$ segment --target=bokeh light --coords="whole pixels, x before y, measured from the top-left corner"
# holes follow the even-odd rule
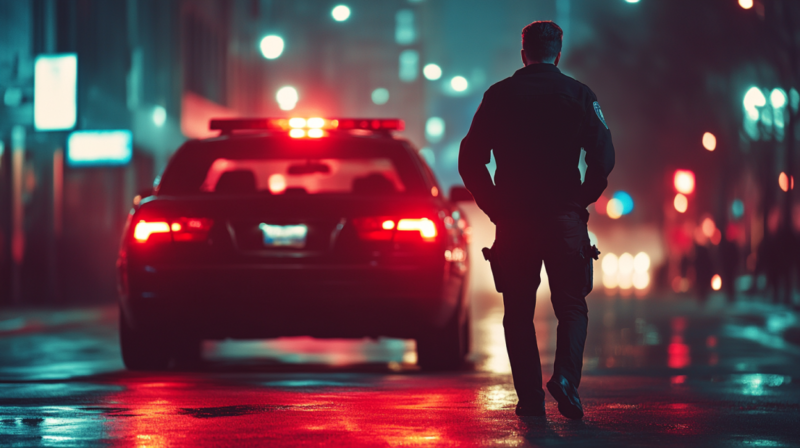
[[[744,108],[747,112],[750,119],[755,120],[759,119],[759,112],[757,107],[762,107],[766,105],[766,99],[762,91],[756,87],[751,87],[745,95],[743,102]]]
[[[779,176],[779,186],[782,191],[787,192],[790,188],[793,189],[794,187],[794,179],[792,175],[791,179],[791,185],[790,185],[789,179],[786,173],[785,172],[781,172]]]
[[[164,107],[159,105],[154,108],[152,115],[152,119],[154,124],[158,127],[163,126],[166,121],[167,117],[167,113]]]
[[[445,130],[445,123],[443,119],[439,117],[430,117],[426,122],[425,130],[425,134],[428,141],[432,143],[437,143],[442,140]]]
[[[675,196],[673,203],[674,207],[679,213],[683,213],[687,211],[688,207],[688,200],[686,196],[680,193]]]
[[[707,238],[711,238],[714,234],[717,229],[715,223],[712,218],[706,217],[703,221],[701,225],[702,232]]]
[[[622,202],[619,199],[613,198],[608,201],[606,208],[606,212],[609,217],[613,219],[619,219],[623,214],[624,207]]]
[[[714,291],[718,291],[721,289],[722,285],[722,280],[720,274],[716,274],[712,277],[711,282],[711,286]]]
[[[638,273],[646,272],[650,269],[651,262],[650,258],[648,254],[644,252],[639,252],[634,258],[634,271]]]
[[[744,9],[749,9],[753,7],[753,0],[739,0],[739,5]]]
[[[287,186],[285,177],[281,174],[277,173],[271,175],[268,179],[268,187],[271,193],[276,194],[283,193],[286,189]]]
[[[634,206],[634,202],[631,196],[627,192],[623,191],[618,191],[613,195],[613,199],[617,199],[622,205],[622,215],[626,215],[633,211]]]
[[[607,253],[602,259],[601,264],[601,268],[603,272],[603,284],[605,288],[612,289],[618,287],[618,257],[613,253]]]
[[[467,90],[468,86],[468,81],[464,77],[460,76],[456,76],[451,79],[450,84],[453,90],[457,92],[463,92]]]
[[[601,195],[596,202],[594,207],[596,212],[601,215],[606,215],[607,213],[607,206],[609,199],[603,195]]]
[[[260,49],[263,56],[267,59],[275,59],[279,57],[282,53],[284,49],[284,40],[280,36],[274,35],[268,35],[263,38],[260,42]]]
[[[702,141],[703,146],[706,150],[710,151],[714,151],[716,149],[717,141],[715,135],[709,132],[705,132],[703,136]]]
[[[351,12],[349,7],[345,5],[337,5],[332,9],[331,14],[334,19],[339,22],[346,21],[350,16]]]
[[[694,191],[695,187],[695,176],[693,172],[689,170],[676,170],[674,176],[674,186],[676,190],[680,193],[685,194],[690,194]]]
[[[387,103],[390,97],[389,91],[385,88],[377,88],[371,93],[371,98],[374,104],[378,105],[382,105]]]
[[[629,253],[623,253],[618,260],[618,265],[619,273],[624,276],[629,275],[633,272],[634,268],[634,257]]]
[[[439,65],[432,63],[428,63],[430,64],[425,65],[423,69],[423,74],[426,79],[433,81],[440,79],[442,75],[442,70]]]
[[[635,272],[633,276],[633,280],[632,280],[634,288],[641,290],[645,289],[649,286],[650,280],[650,276],[648,272]]]
[[[786,105],[787,99],[785,91],[779,88],[772,89],[770,96],[770,102],[773,108],[780,109]]]
[[[296,105],[299,100],[299,96],[297,91],[294,87],[290,86],[284,86],[277,91],[276,98],[277,101],[281,110],[290,110],[294,109]]]
[[[739,199],[735,199],[732,203],[731,207],[731,211],[732,215],[735,219],[741,218],[743,216],[745,209],[743,202]]]
[[[619,263],[618,257],[613,253],[607,253],[603,258],[601,263],[601,267],[604,274],[612,275],[617,273],[618,269]]]

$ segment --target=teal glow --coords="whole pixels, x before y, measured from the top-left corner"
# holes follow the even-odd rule
[[[337,5],[332,9],[331,14],[334,19],[339,22],[345,21],[351,16],[351,11],[349,7],[345,5]]]
[[[36,58],[34,65],[34,127],[40,131],[67,130],[74,128],[77,120],[77,75],[78,63],[76,54],[57,54],[53,55],[41,55]]]
[[[617,199],[621,202],[623,207],[622,211],[622,215],[626,215],[632,212],[634,208],[634,202],[631,196],[627,192],[623,191],[618,191],[613,195],[613,199]]]
[[[132,156],[132,133],[128,130],[107,130],[105,131],[76,131],[71,133],[67,140],[67,161],[70,166],[116,166],[129,164]]]
[[[731,208],[731,212],[734,218],[737,219],[741,218],[743,215],[745,210],[744,205],[742,201],[738,199],[735,199],[732,203]]]

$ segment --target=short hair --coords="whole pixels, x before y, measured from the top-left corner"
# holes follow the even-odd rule
[[[560,52],[562,47],[563,31],[558,25],[551,21],[535,21],[524,27],[522,31],[522,46],[526,56],[529,60],[534,61],[552,63]]]

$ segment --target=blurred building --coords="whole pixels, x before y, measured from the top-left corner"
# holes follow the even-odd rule
[[[424,111],[420,28],[417,2],[395,1],[379,2],[365,1],[351,2],[347,15],[332,13],[333,4],[311,0],[284,1],[258,0],[32,0],[0,3],[0,87],[4,100],[0,116],[0,304],[70,303],[111,301],[115,295],[115,257],[121,230],[133,196],[149,188],[174,151],[185,139],[208,137],[208,118],[231,116],[389,116],[407,119],[407,135],[415,142],[423,141]],[[34,121],[35,64],[38,56],[72,54],[77,56],[77,116],[74,126],[60,130],[38,130]],[[133,138],[132,158],[122,165],[79,165],[71,163],[67,142],[72,131],[131,130]],[[283,42],[279,56],[269,60],[261,39],[277,35]],[[291,108],[278,102],[277,93],[283,87],[293,87],[296,98]]]

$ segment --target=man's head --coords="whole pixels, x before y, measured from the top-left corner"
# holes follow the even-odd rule
[[[521,51],[523,62],[526,66],[535,63],[546,63],[558,65],[562,44],[563,32],[561,28],[552,21],[535,21],[523,28],[522,33],[522,51]]]

